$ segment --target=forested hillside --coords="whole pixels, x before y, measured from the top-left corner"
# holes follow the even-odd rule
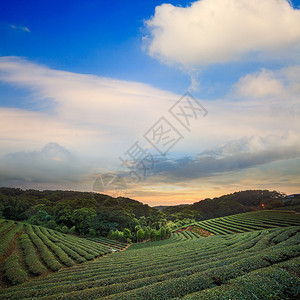
[[[235,214],[266,209],[283,209],[295,206],[287,206],[296,203],[289,201],[283,201],[285,195],[275,191],[257,190],[242,191],[211,199],[205,199],[190,205],[183,205],[153,208],[148,205],[132,199],[120,197],[116,198],[107,195],[89,192],[63,191],[50,191],[24,190],[12,188],[0,188],[0,217],[18,221],[24,221],[30,224],[42,226],[65,233],[77,234],[92,237],[103,236],[123,242],[131,242],[163,239],[169,236],[170,232],[176,228],[198,221]]]
[[[181,218],[194,218],[197,220],[203,220],[218,217],[246,212],[255,211],[262,209],[271,209],[286,206],[282,201],[285,195],[276,191],[260,190],[247,190],[225,195],[211,199],[207,198],[190,205],[184,206],[181,205],[177,206],[171,206],[163,208],[161,211],[166,214],[168,218],[172,219]]]
[[[148,226],[159,229],[165,221],[164,214],[146,204],[127,198],[114,198],[107,195],[87,192],[63,191],[49,191],[25,190],[10,188],[0,188],[0,217],[13,220],[29,222],[31,224],[44,226],[67,233],[76,233],[81,235],[98,236],[107,236],[110,231],[127,229],[134,231],[137,226]]]

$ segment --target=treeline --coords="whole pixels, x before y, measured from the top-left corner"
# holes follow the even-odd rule
[[[25,190],[10,188],[0,188],[0,217],[18,221],[24,221],[34,225],[38,225],[43,226],[66,233],[74,233],[93,237],[100,236],[108,236],[109,232],[118,231],[123,232],[125,228],[130,229],[134,241],[135,229],[138,225],[142,228],[148,227],[152,229],[158,230],[167,223],[164,213],[132,199],[119,197],[115,198],[105,195],[95,193],[66,191],[49,191]]]
[[[272,209],[285,206],[282,200],[285,198],[285,194],[276,191],[260,190],[246,190],[225,195],[211,199],[207,198],[191,205],[181,206],[171,206],[163,208],[161,211],[166,214],[167,218],[171,220],[190,218],[196,219],[198,221],[235,214],[252,211],[256,211],[262,209]]]
[[[142,228],[139,224],[132,233],[128,228],[126,228],[122,231],[117,230],[111,231],[109,232],[108,237],[108,238],[119,241],[129,243],[134,242],[153,241],[162,240],[168,238],[169,238],[170,234],[171,231],[169,227],[165,228],[163,225],[159,230],[149,227]]]
[[[63,191],[49,191],[25,190],[13,188],[0,188],[0,218],[26,222],[32,224],[46,227],[66,233],[83,235],[92,237],[103,236],[122,241],[138,241],[163,239],[165,230],[167,236],[170,231],[196,221],[262,209],[271,209],[280,207],[285,205],[282,201],[284,194],[275,191],[259,190],[253,190],[238,192],[211,199],[205,199],[190,205],[163,207],[156,209],[132,199],[120,197],[116,198],[106,195],[89,192]]]

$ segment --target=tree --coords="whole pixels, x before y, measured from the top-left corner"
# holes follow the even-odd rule
[[[123,232],[120,231],[116,229],[117,230],[110,230],[110,231],[107,237],[110,239],[116,240],[119,241],[124,241],[124,239]]]
[[[75,224],[81,234],[83,234],[87,233],[89,227],[88,224],[88,220],[96,216],[96,211],[92,208],[81,208],[79,209],[75,209],[72,213],[71,217],[71,221]]]
[[[94,237],[96,237],[97,233],[96,235],[96,230],[92,228],[89,228],[89,236]]]
[[[162,240],[166,238],[166,229],[163,227],[161,227],[160,230],[160,237]]]
[[[61,231],[65,234],[67,234],[69,231],[68,227],[65,225],[63,227],[62,225]]]
[[[147,240],[150,238],[150,233],[147,227],[144,232],[144,239]]]
[[[70,234],[74,234],[76,230],[76,228],[77,227],[73,226],[70,228],[68,233]]]
[[[57,226],[56,222],[53,220],[51,220],[47,222],[47,227],[51,229],[55,229]]]
[[[123,231],[123,236],[125,240],[126,238],[126,242],[131,242],[132,235],[130,230],[127,228],[126,227]]]
[[[157,241],[161,240],[161,237],[160,230],[156,230],[155,235],[155,240]]]
[[[166,236],[169,237],[171,233],[171,231],[169,227],[167,227],[166,230]]]
[[[136,233],[140,228],[141,230],[141,225],[136,225],[134,229],[135,229]]]
[[[155,229],[151,229],[150,232],[150,238],[151,240],[155,240],[156,236],[156,230]]]
[[[145,216],[141,216],[139,219],[139,224],[143,225],[141,226],[146,226],[147,224],[147,220]]]
[[[70,226],[73,226],[74,224],[72,220],[72,208],[68,206],[69,207],[65,207],[57,212],[56,216],[56,220],[58,224],[62,224]]]
[[[105,237],[110,233],[108,232],[112,231],[116,230],[119,224],[116,218],[111,213],[107,212],[102,212],[100,213],[99,213],[95,216],[91,218],[87,221],[89,227],[93,228],[97,231],[97,236],[105,236]]]
[[[143,241],[144,237],[144,233],[143,229],[139,229],[137,232],[137,241],[139,242]]]
[[[116,234],[117,240],[118,240],[123,242],[124,240],[123,232],[118,230],[116,230]]]

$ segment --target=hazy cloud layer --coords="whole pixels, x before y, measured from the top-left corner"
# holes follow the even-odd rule
[[[187,181],[199,178],[207,177],[224,174],[262,165],[277,161],[291,159],[300,157],[300,143],[296,136],[281,137],[273,136],[262,137],[254,136],[249,138],[245,137],[239,140],[230,141],[224,145],[211,149],[206,150],[194,157],[186,157],[175,160],[170,160],[162,161],[157,165],[156,170],[160,181],[162,176],[166,182],[176,182]]]
[[[232,88],[230,94],[213,101],[198,100],[208,111],[208,115],[193,123],[190,134],[173,118],[168,114],[168,110],[181,96],[143,84],[100,77],[53,70],[16,57],[0,58],[0,80],[13,86],[21,87],[28,91],[31,101],[31,110],[27,109],[0,107],[0,118],[2,125],[0,131],[0,184],[26,187],[51,188],[70,188],[80,190],[92,190],[93,182],[100,173],[114,171],[122,171],[120,158],[136,141],[145,142],[142,135],[162,116],[166,116],[185,138],[170,149],[170,154],[155,167],[155,176],[133,186],[131,195],[149,195],[155,191],[165,195],[169,193],[193,195],[200,186],[209,190],[219,191],[224,184],[231,187],[232,192],[237,188],[240,178],[234,175],[245,171],[243,181],[245,186],[255,187],[257,172],[247,171],[280,162],[281,170],[285,170],[285,164],[293,158],[299,157],[299,137],[300,119],[299,115],[300,67],[294,66],[272,71],[265,69],[243,76]],[[275,176],[270,167],[267,171],[274,182],[281,180],[283,171]],[[294,175],[284,174],[287,187],[290,181],[294,188]],[[149,151],[157,155],[152,147],[148,147]]]
[[[161,116],[179,96],[169,92],[157,89],[145,84],[118,80],[96,76],[53,70],[16,57],[1,57],[0,62],[0,80],[26,89],[30,92],[33,111],[10,108],[0,108],[0,114],[6,127],[2,129],[2,138],[7,140],[6,148],[14,146],[17,150],[19,146],[15,139],[36,142],[39,148],[51,141],[56,141],[80,152],[89,152],[91,157],[112,156],[114,151],[116,159],[122,145],[124,153],[134,142],[136,138],[144,133],[144,130]],[[5,152],[5,147],[0,150]]]
[[[207,0],[194,1],[189,7],[176,7],[171,4],[163,4],[156,7],[154,16],[145,23],[150,32],[150,36],[145,37],[149,54],[157,58],[164,63],[178,64],[187,67],[234,61],[244,58],[253,59],[258,55],[263,54],[266,60],[269,56],[282,58],[299,57],[300,43],[300,10],[294,8],[285,0]]]
[[[87,170],[68,150],[56,143],[49,143],[39,151],[26,152],[25,151],[9,153],[0,158],[0,185],[4,185],[4,183],[10,184],[14,184],[17,182],[22,185],[22,182],[41,183],[59,183],[62,181],[79,181],[83,178],[84,174]]]

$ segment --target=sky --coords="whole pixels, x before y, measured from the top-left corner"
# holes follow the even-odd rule
[[[300,192],[300,1],[274,0],[124,1],[119,0],[105,1],[30,1],[0,0],[0,186],[41,189],[56,189],[101,192],[115,196],[126,196],[151,205],[170,205],[195,202],[206,198],[249,189],[264,189],[275,190],[288,194]]]

